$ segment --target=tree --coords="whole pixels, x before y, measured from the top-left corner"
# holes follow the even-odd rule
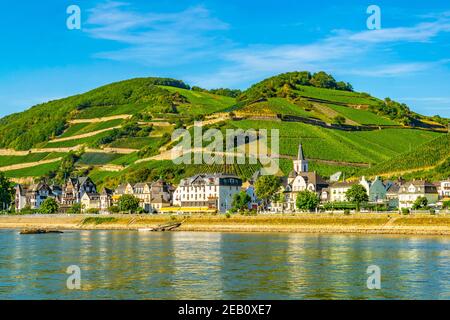
[[[298,193],[296,201],[296,205],[298,209],[304,211],[308,211],[310,212],[314,210],[318,207],[319,202],[319,198],[315,192],[311,192],[311,191],[306,190]]]
[[[422,209],[427,207],[428,203],[428,199],[425,197],[418,197],[414,203],[412,207],[413,210],[417,210]]]
[[[47,198],[41,205],[39,211],[39,213],[44,214],[53,214],[57,213],[59,209],[59,205],[58,204],[54,198]]]
[[[442,208],[445,209],[449,209],[450,207],[450,200],[448,201],[444,201],[443,204]]]
[[[0,172],[0,211],[8,209],[13,201],[14,192],[14,188],[13,188],[11,183],[5,176],[3,172]]]
[[[118,206],[121,212],[127,212],[134,213],[138,210],[140,203],[139,199],[132,195],[124,195],[120,197],[118,202]]]
[[[366,202],[370,199],[369,198],[366,190],[363,186],[359,184],[354,184],[346,193],[346,197],[348,201],[353,203],[356,204],[356,210],[359,211],[361,203]]]
[[[232,205],[232,211],[237,212],[244,211],[242,210],[248,209],[248,205],[251,200],[251,198],[245,191],[241,191],[240,193],[234,195]]]
[[[330,75],[322,71],[321,72],[315,73],[312,77],[310,81],[311,84],[316,87],[322,88],[335,89],[337,85],[335,79]]]
[[[70,208],[68,212],[71,214],[80,214],[82,210],[82,205],[78,203],[74,203],[76,204],[73,204],[71,208]]]
[[[345,117],[338,115],[333,118],[333,123],[339,125],[345,124],[346,120]]]
[[[279,190],[281,186],[281,182],[279,178],[271,175],[266,175],[268,176],[263,176],[259,177],[255,184],[255,191],[258,198],[263,200],[266,207],[268,202],[274,199]]]

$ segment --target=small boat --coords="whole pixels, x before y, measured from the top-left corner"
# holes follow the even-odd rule
[[[25,229],[20,231],[20,234],[24,235],[33,234],[60,234],[64,232],[57,230],[37,229]]]

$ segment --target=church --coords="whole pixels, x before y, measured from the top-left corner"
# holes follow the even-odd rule
[[[302,144],[299,144],[297,159],[293,161],[293,171],[289,175],[284,184],[285,206],[284,210],[291,211],[296,211],[296,199],[299,192],[306,190],[314,192],[319,196],[321,196],[323,190],[329,186],[327,182],[315,172],[309,172],[309,161],[305,158]]]

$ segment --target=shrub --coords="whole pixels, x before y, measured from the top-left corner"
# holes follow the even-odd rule
[[[39,208],[39,213],[44,214],[54,214],[58,212],[59,208],[59,206],[55,199],[51,198],[47,198],[41,205],[40,210]]]
[[[401,210],[402,214],[407,215],[411,214],[410,213],[410,210],[407,208],[402,208]]]
[[[95,208],[92,208],[88,210],[87,213],[92,214],[99,214],[100,212],[100,210]]]
[[[125,212],[134,213],[138,210],[140,203],[139,199],[135,197],[132,195],[125,195],[121,196],[118,202],[118,206],[121,212]]]
[[[82,207],[81,204],[77,203],[73,204],[71,208],[68,211],[69,214],[80,214],[81,212]]]
[[[311,192],[307,190],[299,192],[296,199],[296,205],[297,209],[304,211],[308,211],[310,212],[316,209],[319,203],[319,198],[315,192]]]
[[[117,206],[112,206],[110,207],[109,207],[108,211],[111,213],[120,213],[120,208]]]

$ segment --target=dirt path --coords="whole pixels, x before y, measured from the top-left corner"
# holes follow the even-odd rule
[[[105,122],[113,120],[122,119],[129,119],[133,116],[131,115],[116,115],[118,116],[103,117],[99,118],[85,119],[78,119],[70,120],[69,122],[70,124],[89,123],[94,123]]]
[[[143,125],[153,125],[155,127],[167,127],[172,126],[174,125],[168,122],[160,122],[156,121],[154,122],[150,121],[146,122],[142,121],[140,122],[138,122],[138,124]]]
[[[100,134],[104,132],[111,131],[115,129],[119,129],[123,126],[117,126],[113,127],[100,130],[87,133],[73,136],[62,138],[57,138],[49,141],[49,143],[54,143],[59,142],[68,141],[86,138],[94,136]]]
[[[0,167],[0,171],[7,172],[5,171],[10,171],[23,169],[33,167],[40,165],[52,163],[57,162],[62,160],[62,158],[60,157],[58,158],[48,160],[44,160],[35,162],[24,163],[6,166],[4,167]]]
[[[220,116],[201,121],[203,127],[204,126],[205,126],[213,124],[219,123],[228,119],[229,119],[229,116],[222,116],[224,115]],[[194,127],[194,125],[191,125],[186,128],[188,129]]]
[[[25,156],[29,154],[31,152],[29,151],[18,151],[10,149],[0,149],[0,156]]]

